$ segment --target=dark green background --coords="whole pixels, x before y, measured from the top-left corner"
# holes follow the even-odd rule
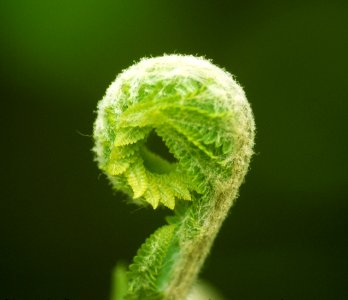
[[[347,218],[348,178],[347,174],[348,132],[347,76],[348,64],[348,1],[165,1],[47,0],[17,1],[3,0],[0,5],[1,43],[1,169],[3,174],[1,192],[0,300],[55,299],[108,299],[111,269],[118,260],[129,261],[146,236],[163,223],[167,210],[155,211],[125,204],[122,194],[112,192],[93,160],[91,136],[96,104],[118,72],[145,56],[178,53],[204,55],[234,74],[244,87],[253,108],[257,125],[256,155],[238,200],[225,223],[201,275],[213,284],[230,300],[265,299],[269,300],[318,299],[348,299]]]

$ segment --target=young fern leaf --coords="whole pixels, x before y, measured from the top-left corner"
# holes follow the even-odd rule
[[[170,244],[172,240],[175,226],[173,225],[167,225],[160,228],[148,238],[138,251],[136,256],[134,258],[134,262],[129,266],[128,279],[130,283],[128,289],[128,293],[125,299],[133,299],[136,295],[137,299],[145,299],[151,296],[154,297],[159,295],[157,288],[157,279],[160,272],[164,267],[166,255]]]
[[[253,151],[254,137],[254,121],[249,104],[242,89],[229,73],[217,67],[207,60],[191,56],[168,55],[142,60],[120,74],[108,89],[106,95],[98,104],[98,114],[94,129],[96,159],[101,170],[105,172],[115,188],[128,194],[139,205],[151,205],[154,209],[160,206],[167,206],[174,214],[166,219],[169,224],[157,230],[141,247],[128,270],[128,287],[121,299],[149,299],[182,300],[186,298],[208,253],[224,219],[238,194],[238,190],[246,174]],[[152,150],[149,137],[153,132],[159,136],[176,161],[168,160]]]

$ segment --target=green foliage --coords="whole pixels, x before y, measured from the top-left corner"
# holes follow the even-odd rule
[[[230,74],[215,66],[205,59],[188,56],[170,55],[161,57],[143,60],[120,74],[109,88],[105,96],[99,104],[94,133],[96,144],[94,149],[99,166],[107,175],[116,189],[124,191],[138,204],[150,205],[155,209],[161,205],[174,211],[174,216],[167,218],[170,224],[157,230],[141,247],[129,268],[127,294],[123,299],[184,299],[200,269],[225,216],[229,209],[247,170],[253,147],[254,123],[250,108],[243,91]],[[172,162],[150,149],[148,138],[156,133],[176,160]]]
[[[124,299],[128,289],[128,283],[126,271],[126,266],[123,264],[119,263],[115,268],[112,275],[112,288],[110,300],[120,300]]]
[[[129,292],[125,299],[130,299],[135,295],[143,300],[147,297],[153,297],[158,293],[157,284],[157,280],[160,273],[164,268],[165,260],[169,246],[172,240],[175,226],[173,225],[167,225],[160,228],[148,238],[138,251],[133,263],[129,267],[128,277],[130,283],[128,289]]]

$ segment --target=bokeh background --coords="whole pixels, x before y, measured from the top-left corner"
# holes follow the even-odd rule
[[[20,0],[16,1],[2,0],[0,4],[1,44],[1,152],[0,269],[0,300],[55,299],[108,299],[111,271],[118,260],[129,262],[144,239],[164,222],[162,218],[170,212],[163,210],[159,212],[126,204],[123,195],[112,191],[93,160],[91,136],[97,103],[117,73],[142,57],[173,53],[204,55],[231,72],[244,87],[253,108],[257,124],[256,154],[239,198],[226,221],[200,276],[212,283],[228,299],[284,299],[348,299],[347,219],[348,181],[347,169],[348,137],[348,80],[348,9],[347,1],[330,0],[324,1],[240,1],[93,0]]]

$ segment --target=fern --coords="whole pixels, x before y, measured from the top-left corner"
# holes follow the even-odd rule
[[[126,288],[123,286],[117,300],[142,299],[184,300],[187,295],[235,198],[246,173],[252,153],[254,134],[254,122],[251,110],[243,91],[230,74],[204,59],[191,56],[168,55],[161,57],[144,59],[120,74],[112,84],[104,97],[98,104],[98,114],[94,129],[95,145],[94,149],[99,167],[104,171],[115,188],[128,194],[136,204],[150,206],[154,209],[163,206],[173,210],[173,214],[167,218],[168,225],[162,227],[147,239],[141,247],[129,268],[126,279],[122,274],[123,282],[128,282]],[[148,137],[154,133],[159,136],[176,161],[172,162],[150,149]]]
[[[148,238],[138,251],[134,259],[134,263],[129,266],[128,279],[130,283],[128,289],[128,294],[126,295],[126,299],[131,298],[135,295],[140,299],[145,299],[145,297],[153,297],[158,294],[157,287],[157,279],[160,272],[164,267],[166,255],[173,236],[175,225],[168,225],[160,228]]]

